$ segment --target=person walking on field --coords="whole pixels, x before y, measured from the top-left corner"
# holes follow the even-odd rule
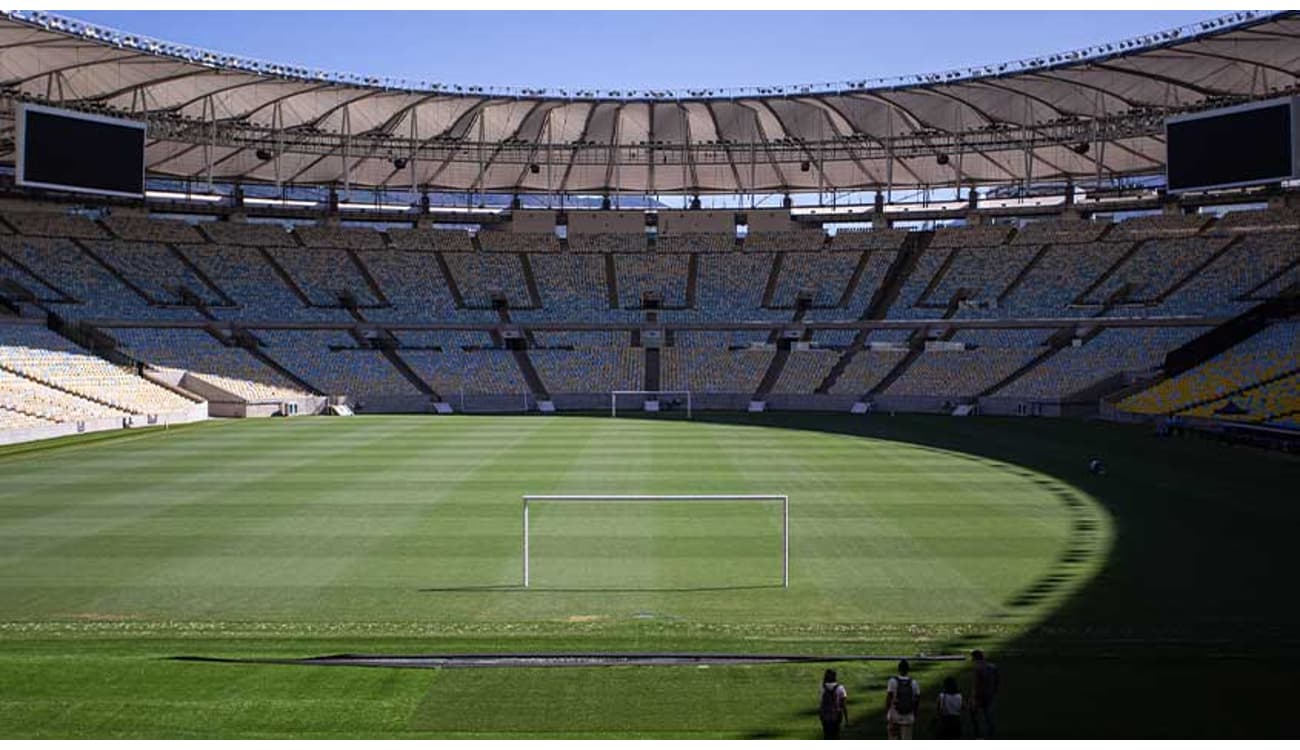
[[[844,686],[838,682],[836,670],[827,669],[824,673],[819,699],[819,715],[822,725],[824,739],[839,739],[842,726],[847,722],[847,692]]]
[[[937,739],[960,739],[962,735],[962,708],[963,698],[958,687],[956,679],[948,676],[944,681],[942,691],[938,697],[936,708],[938,720]]]
[[[997,666],[986,660],[983,651],[976,649],[971,654],[974,665],[974,688],[972,692],[971,713],[974,737],[992,739],[995,735],[993,711],[995,701],[1000,685],[1000,678]]]
[[[889,739],[912,739],[918,711],[920,695],[919,685],[916,680],[910,677],[910,664],[905,658],[898,663],[898,675],[889,679],[887,683],[886,708],[887,734]]]

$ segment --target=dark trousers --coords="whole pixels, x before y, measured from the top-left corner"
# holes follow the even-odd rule
[[[828,739],[832,740],[839,739],[842,725],[842,719],[831,721],[823,719],[822,723],[824,739]]]
[[[960,715],[940,715],[938,725],[938,739],[960,739],[962,735],[962,725]]]
[[[974,737],[979,738],[991,739],[995,737],[995,730],[993,716],[993,710],[991,705],[984,704],[971,707],[971,714]]]

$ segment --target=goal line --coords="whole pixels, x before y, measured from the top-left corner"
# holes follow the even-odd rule
[[[537,495],[522,495],[522,543],[523,587],[530,587],[530,505],[537,502],[780,502],[782,509],[782,587],[789,588],[789,499],[787,495],[765,494],[633,495]]]
[[[660,396],[685,396],[686,415],[688,419],[692,418],[692,392],[688,390],[614,390],[610,394],[611,417],[617,417],[617,400],[620,395],[627,396],[642,396],[651,397],[657,405]]]

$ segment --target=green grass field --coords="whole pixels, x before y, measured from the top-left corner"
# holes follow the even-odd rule
[[[200,737],[517,736],[814,737],[817,665],[404,670],[176,662],[171,656],[302,657],[339,653],[654,651],[827,654],[963,653],[978,644],[1001,661],[1009,685],[999,717],[1008,736],[1085,736],[1284,735],[1287,724],[1262,706],[1214,710],[1238,673],[1280,691],[1295,663],[1296,604],[1272,586],[1285,583],[1299,465],[1291,458],[1189,440],[1159,441],[1134,428],[1078,422],[811,415],[729,415],[694,422],[570,417],[371,417],[231,422],[0,450],[0,737]],[[780,587],[780,508],[753,504],[537,505],[532,511],[532,589],[520,588],[522,493],[787,493],[791,499],[791,586]],[[1193,716],[1139,717],[1102,709],[1108,689],[1138,679],[1210,681]],[[891,663],[841,664],[852,698],[850,736],[881,736],[881,694]],[[958,666],[928,665],[919,674],[927,690]],[[1092,454],[1105,455],[1111,472],[1094,478],[1083,467]]]

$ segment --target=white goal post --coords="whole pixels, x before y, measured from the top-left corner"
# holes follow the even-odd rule
[[[688,419],[692,417],[692,392],[685,390],[660,390],[656,391],[642,390],[617,390],[611,392],[611,417],[617,417],[617,400],[619,395],[652,396],[657,400],[661,396],[685,396],[686,410],[686,415]]]
[[[522,558],[524,587],[530,587],[530,505],[534,502],[761,502],[780,502],[782,507],[782,587],[789,588],[789,499],[787,495],[737,494],[710,494],[704,495],[522,495],[523,520],[522,524],[523,534]]]

